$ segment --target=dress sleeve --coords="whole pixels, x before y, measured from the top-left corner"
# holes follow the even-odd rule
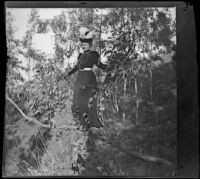
[[[95,63],[96,66],[102,69],[106,69],[107,67],[107,65],[106,65],[102,63],[101,64],[100,57],[99,53],[95,51],[94,53]]]
[[[73,67],[75,68],[71,68],[73,69],[69,71],[68,74],[70,76],[74,73],[79,69],[79,64],[78,66],[79,62],[79,59],[81,55],[81,52],[78,56],[78,60],[75,66]]]

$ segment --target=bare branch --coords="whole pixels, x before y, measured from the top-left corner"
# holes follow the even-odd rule
[[[24,118],[31,122],[35,122],[37,124],[41,127],[47,128],[51,128],[50,125],[40,123],[39,121],[36,120],[38,119],[30,117],[24,114],[23,112],[18,106],[15,102],[6,95],[6,99],[14,105],[22,115]],[[73,130],[77,130],[75,126],[70,126],[72,127],[65,125],[63,126],[53,128],[56,129],[66,129]],[[17,124],[19,122],[18,120]]]
[[[43,124],[36,120],[38,119],[30,117],[26,115],[23,113],[23,112],[18,106],[15,102],[6,95],[6,99],[16,107],[18,111],[22,114],[22,116],[28,120],[28,121],[37,123],[39,126],[47,128],[50,128],[50,126],[45,124]]]

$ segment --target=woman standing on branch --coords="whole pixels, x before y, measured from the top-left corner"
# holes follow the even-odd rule
[[[103,126],[99,120],[97,113],[97,96],[98,92],[97,83],[96,77],[92,69],[94,65],[102,69],[106,69],[107,65],[101,63],[100,60],[100,56],[98,52],[97,51],[93,51],[91,50],[93,38],[93,34],[89,30],[85,28],[81,28],[80,30],[81,36],[80,38],[81,46],[84,52],[79,54],[77,63],[73,69],[69,72],[68,73],[68,77],[77,71],[78,71],[78,74],[74,85],[73,94],[73,104],[71,108],[73,114],[75,118],[78,118],[81,124],[85,128],[96,127],[98,128]]]

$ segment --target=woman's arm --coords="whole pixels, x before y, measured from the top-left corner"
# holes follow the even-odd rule
[[[68,76],[72,75],[74,73],[79,69],[79,64],[78,66],[79,62],[78,62],[81,55],[81,52],[78,57],[78,60],[75,66],[73,67],[75,68],[71,68],[73,69],[68,72]]]
[[[98,59],[99,63],[98,61],[98,67],[104,70],[106,69],[108,65],[101,63],[100,59]]]
[[[100,56],[98,52],[96,52],[94,53],[95,59],[95,65],[99,68],[100,68],[104,70],[108,67],[108,65],[101,63],[100,58]]]
[[[74,68],[71,68],[73,69],[68,72],[68,76],[70,76],[78,70],[78,65],[76,64]]]

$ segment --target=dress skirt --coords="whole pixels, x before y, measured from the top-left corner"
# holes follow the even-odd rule
[[[97,97],[98,93],[97,82],[96,77],[93,71],[79,71],[77,75],[76,82],[75,80],[73,91],[73,97],[72,112],[75,118],[77,118],[80,122],[80,124],[87,128],[92,127],[102,127],[102,125],[98,118],[97,109]]]

